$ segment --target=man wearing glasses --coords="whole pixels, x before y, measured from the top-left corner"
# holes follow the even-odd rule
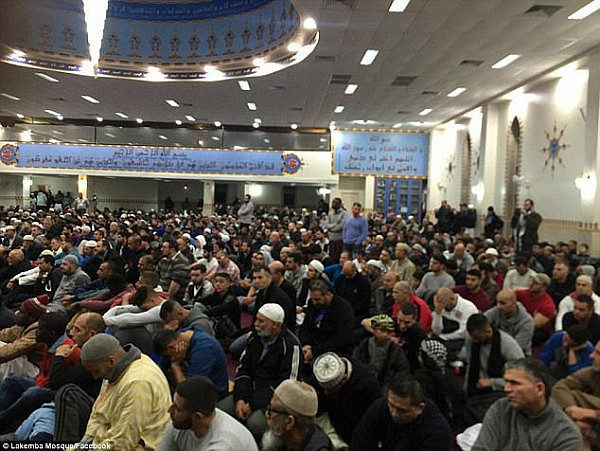
[[[316,392],[311,386],[303,382],[287,379],[282,382],[276,389],[266,411],[268,429],[262,437],[262,451],[279,450],[325,451],[334,449],[329,439],[320,427],[315,424],[315,418],[318,408],[318,401]]]

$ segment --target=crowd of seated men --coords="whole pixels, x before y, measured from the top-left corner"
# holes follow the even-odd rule
[[[364,215],[358,202],[347,210],[339,197],[315,211],[257,207],[247,195],[240,206],[208,216],[195,212],[102,211],[0,208],[0,441],[64,442],[101,445],[108,449],[222,450],[363,450],[526,449],[593,450],[600,442],[600,308],[595,260],[584,243],[539,243],[517,254],[498,226],[477,237],[460,220],[445,232],[426,218],[420,223],[413,217]]]

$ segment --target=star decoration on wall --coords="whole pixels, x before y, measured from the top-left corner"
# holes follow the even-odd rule
[[[552,136],[550,136],[550,133],[546,131],[545,134],[548,141],[548,146],[543,148],[541,152],[547,153],[547,157],[544,164],[545,169],[550,163],[551,170],[554,171],[558,163],[564,167],[563,159],[560,152],[568,147],[569,144],[561,143],[564,133],[566,127],[560,130],[557,137],[557,131],[558,131],[556,123],[553,128]]]

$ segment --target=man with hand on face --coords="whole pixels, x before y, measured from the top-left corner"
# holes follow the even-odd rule
[[[473,314],[478,312],[477,307],[471,302],[454,293],[449,288],[441,287],[433,298],[434,306],[432,325],[432,332],[444,340],[449,352],[449,360],[454,360],[454,356],[462,347],[465,341],[467,320]]]
[[[228,381],[225,354],[219,342],[212,336],[199,329],[171,330],[167,329],[159,332],[153,337],[154,351],[169,363],[172,375],[176,384],[191,376],[202,375],[210,378],[214,383],[221,398],[228,393]]]
[[[213,383],[205,376],[194,376],[180,383],[177,387],[169,411],[171,422],[168,426],[165,434],[156,451],[190,451],[237,450],[258,451],[255,441],[249,431],[231,416],[216,407],[218,397]]]
[[[39,366],[40,370],[35,380],[26,377],[14,376],[7,376],[0,385],[0,433],[11,432],[12,423],[16,420],[23,420],[44,403],[53,400],[55,391],[65,383],[64,372],[57,377],[57,373],[54,361],[60,357],[65,348],[60,345],[66,345],[69,351],[63,362],[65,369],[72,369],[79,361],[79,350],[65,334],[65,329],[68,322],[66,315],[61,312],[46,312],[40,316],[36,333],[36,342],[46,345],[47,349]]]
[[[35,361],[36,350],[41,352],[43,345],[36,341],[37,322],[41,315],[46,312],[46,306],[49,301],[47,296],[43,295],[36,298],[30,298],[23,302],[15,314],[15,326],[1,330],[0,333],[0,341],[6,343],[0,347],[0,363],[4,364],[13,360],[21,356],[27,356]]]

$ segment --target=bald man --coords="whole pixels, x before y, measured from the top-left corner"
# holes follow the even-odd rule
[[[532,316],[526,310],[521,303],[517,301],[516,293],[510,289],[503,289],[497,295],[497,301],[495,306],[483,313],[494,327],[507,333],[514,338],[521,347],[526,355],[531,355],[532,338],[534,331],[534,324]]]
[[[473,314],[478,313],[477,307],[471,302],[452,292],[452,290],[446,287],[439,288],[433,299],[434,305],[432,325],[432,332],[444,340],[449,352],[449,360],[452,360],[451,355],[456,355],[463,345],[466,337],[466,326],[468,318]]]
[[[169,386],[161,369],[148,357],[131,344],[122,347],[117,339],[108,334],[96,334],[83,345],[81,352],[81,360],[84,367],[96,378],[105,380],[97,401],[93,407],[82,444],[95,444],[98,448],[115,449],[140,449],[140,443],[145,448],[153,449],[157,447],[169,422],[168,408],[171,402]]]

